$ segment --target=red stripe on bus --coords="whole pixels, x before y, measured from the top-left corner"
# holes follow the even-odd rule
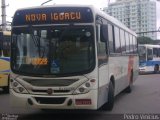
[[[128,75],[128,79],[130,82],[131,71],[133,68],[134,60],[134,56],[129,56],[128,67],[128,72],[127,77]]]

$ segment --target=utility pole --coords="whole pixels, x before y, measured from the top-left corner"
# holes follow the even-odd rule
[[[5,31],[6,29],[6,9],[5,0],[1,0],[1,3],[2,13],[1,17],[2,15],[2,31]]]
[[[107,8],[109,6],[110,2],[110,0],[108,0],[108,3]]]

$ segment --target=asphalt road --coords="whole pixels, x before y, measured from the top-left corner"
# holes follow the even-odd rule
[[[148,75],[140,75],[134,84],[133,88],[132,93],[126,94],[128,93],[122,93],[115,97],[115,104],[113,110],[109,112],[107,111],[78,111],[70,110],[72,111],[67,110],[61,111],[43,111],[38,109],[34,109],[28,108],[27,109],[21,108],[12,108],[9,103],[9,94],[3,94],[1,90],[0,91],[0,118],[2,118],[2,116],[12,117],[14,118],[18,117],[18,120],[43,120],[50,119],[52,120],[54,117],[54,120],[64,120],[68,119],[73,120],[97,120],[110,119],[114,117],[116,119],[117,117],[117,120],[121,118],[122,119],[126,119],[126,115],[130,115],[134,114],[135,116],[130,116],[133,117],[140,117],[141,114],[159,114],[159,116],[151,116],[153,117],[157,117],[155,118],[160,119],[160,74],[152,74]]]

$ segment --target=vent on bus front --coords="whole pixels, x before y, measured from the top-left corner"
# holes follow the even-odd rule
[[[46,87],[50,86],[54,87],[63,86],[68,86],[76,82],[77,81],[79,80],[77,79],[33,79],[23,78],[23,80],[29,83],[34,86],[39,86],[40,88],[40,86],[44,87],[42,86]]]
[[[66,93],[70,92],[70,90],[53,90],[53,93]],[[32,92],[37,93],[47,93],[47,90],[38,90],[32,89]]]
[[[35,100],[40,104],[63,104],[65,102],[66,98],[64,97],[48,98],[46,97],[35,97]]]

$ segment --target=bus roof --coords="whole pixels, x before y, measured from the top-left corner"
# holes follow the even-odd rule
[[[36,9],[51,8],[55,7],[53,8],[60,7],[70,7],[68,8],[75,7],[86,7],[90,8],[93,12],[94,13],[93,16],[98,15],[99,15],[109,21],[113,24],[119,27],[132,34],[135,36],[137,36],[135,32],[131,30],[127,27],[121,22],[115,18],[102,11],[101,10],[96,8],[92,5],[81,5],[71,4],[67,4],[61,5],[63,4],[59,5],[61,4],[57,5],[58,4],[54,5],[50,5],[42,6],[30,7],[18,9],[17,10],[16,12],[20,11],[34,9],[32,10]]]

